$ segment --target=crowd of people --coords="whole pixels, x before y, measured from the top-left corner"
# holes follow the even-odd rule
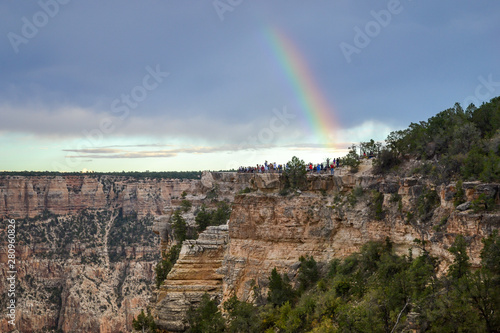
[[[286,169],[287,165],[285,164],[277,164],[276,162],[270,163],[269,164],[266,160],[265,163],[261,165],[258,164],[254,167],[248,166],[250,167],[240,167],[237,172],[250,173],[274,173],[276,172],[281,173]]]
[[[241,173],[281,173],[287,169],[287,164],[268,163],[266,160],[264,164],[258,164],[255,166],[242,167],[244,166],[239,167],[238,172]],[[310,173],[326,173],[330,172],[333,176],[335,168],[340,167],[340,158],[335,158],[331,160],[328,159],[324,162],[315,164],[311,163],[306,164],[306,171]]]

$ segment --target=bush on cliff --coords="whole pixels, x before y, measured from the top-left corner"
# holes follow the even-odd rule
[[[141,312],[138,316],[138,317],[133,319],[132,324],[133,327],[136,331],[153,333],[158,331],[155,321],[148,308],[147,312],[147,316],[144,312],[144,310],[141,310]]]
[[[202,232],[209,226],[214,226],[226,224],[230,216],[231,212],[231,207],[225,201],[221,201],[217,203],[217,209],[213,210],[208,210],[204,204],[198,213],[195,218],[196,223],[198,232]]]
[[[280,275],[277,271],[275,267],[271,272],[271,276],[269,278],[269,290],[268,294],[267,301],[275,306],[280,306],[287,302],[292,301],[295,297],[295,293],[290,283],[288,276],[286,274]]]
[[[180,210],[176,210],[172,216],[171,218],[171,222],[174,235],[174,237],[180,245],[187,237],[188,228],[185,220],[181,215]]]
[[[164,253],[161,261],[157,264],[155,268],[156,276],[156,287],[159,288],[166,278],[168,274],[178,259],[182,244],[178,244],[171,247],[168,253]]]
[[[227,328],[227,332],[236,333],[249,332],[247,333],[259,332],[259,323],[258,308],[252,304],[238,300],[238,298],[233,295],[229,300],[225,302],[223,306],[228,318]]]
[[[350,172],[354,173],[358,171],[360,163],[360,157],[358,153],[357,154],[357,149],[356,145],[353,145],[348,148],[349,150],[348,154],[342,158],[341,163],[341,165],[350,167]]]
[[[319,275],[320,281],[315,285],[316,275],[312,258],[304,258],[302,263],[310,262],[303,271],[302,279],[309,277],[311,281],[299,298],[288,281],[287,275],[280,275],[274,268],[269,279],[268,305],[256,306],[232,298],[223,305],[228,317],[226,322],[221,321],[222,316],[215,303],[206,296],[195,314],[191,313],[189,321],[193,325],[191,332],[249,332],[397,332],[410,330],[414,327],[419,327],[421,332],[500,332],[500,237],[496,231],[483,241],[484,247],[481,253],[481,268],[472,270],[469,260],[466,238],[459,235],[449,250],[455,259],[445,276],[437,277],[439,262],[423,249],[419,257],[413,257],[411,249],[407,255],[395,254],[391,241],[366,243],[361,252],[353,254],[343,260],[336,259],[331,262],[329,274]]]
[[[189,333],[225,332],[225,322],[223,317],[221,313],[218,309],[218,304],[215,299],[211,299],[209,295],[206,293],[202,296],[200,304],[196,307],[191,307],[187,314],[187,320],[189,327],[187,331]]]
[[[318,267],[316,262],[312,256],[302,256],[298,259],[301,263],[299,270],[297,279],[299,283],[299,289],[298,287],[299,292],[303,292],[307,290],[311,287],[318,281],[320,276]]]
[[[286,168],[283,173],[283,185],[284,189],[300,189],[304,187],[307,183],[306,172],[307,172],[305,162],[294,155],[291,160],[292,161],[288,161]]]
[[[382,173],[409,159],[436,162],[434,175],[435,181],[442,183],[453,179],[462,178],[468,180],[481,180],[485,182],[500,182],[500,96],[492,99],[489,103],[485,103],[478,108],[471,104],[465,111],[457,102],[454,107],[443,111],[425,121],[417,123],[411,123],[407,129],[391,132],[386,140],[386,147],[382,150],[378,160],[374,164],[374,173]]]

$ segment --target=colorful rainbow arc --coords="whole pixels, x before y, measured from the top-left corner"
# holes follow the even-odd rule
[[[333,117],[333,108],[330,107],[317,84],[304,58],[291,40],[283,33],[276,28],[271,27],[266,30],[266,37],[281,68],[287,77],[287,80],[290,84],[306,117],[310,127],[319,142],[327,148],[334,148],[334,143],[332,138],[337,127]]]

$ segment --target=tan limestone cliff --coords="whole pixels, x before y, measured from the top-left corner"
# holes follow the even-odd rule
[[[59,176],[0,176],[0,234],[5,235],[5,218],[15,219],[17,231],[16,256],[17,261],[16,328],[23,332],[37,332],[53,328],[67,332],[131,332],[132,320],[142,309],[146,309],[153,294],[155,274],[154,268],[160,257],[160,251],[151,231],[153,217],[164,215],[163,208],[173,206],[181,197],[184,191],[189,196],[195,196],[202,192],[201,182],[197,180],[159,179],[137,179],[130,177],[86,175]],[[6,295],[6,270],[1,270],[0,275],[0,295]],[[125,216],[138,216],[128,220],[127,224],[119,225],[113,222],[119,213]],[[6,262],[6,236],[0,242],[0,262]],[[12,328],[3,315],[0,321],[0,331],[8,331]],[[87,238],[81,239],[82,232],[86,234]],[[8,300],[2,297],[1,304]],[[147,217],[151,222],[144,222]]]
[[[251,193],[237,195],[234,199],[229,225],[229,240],[224,253],[224,259],[218,272],[222,275],[222,291],[215,296],[224,301],[234,294],[241,300],[250,301],[254,300],[253,287],[257,286],[265,296],[271,270],[275,267],[282,272],[288,272],[293,279],[299,265],[299,256],[311,255],[319,262],[327,262],[334,258],[342,258],[359,251],[362,245],[369,241],[384,241],[389,238],[398,253],[407,254],[410,247],[415,254],[422,251],[422,245],[414,244],[415,239],[423,240],[425,249],[440,260],[441,271],[444,272],[453,259],[447,250],[458,234],[464,235],[467,241],[471,263],[477,267],[480,261],[481,240],[500,227],[500,213],[474,212],[470,209],[458,210],[452,202],[457,191],[455,184],[437,186],[425,179],[416,177],[406,178],[372,175],[367,162],[358,173],[354,175],[343,169],[337,170],[334,176],[326,174],[309,174],[306,188],[285,196],[278,194],[282,186],[278,174],[257,174],[213,173],[201,181],[208,187],[228,188],[245,181]],[[178,306],[175,296],[169,299],[169,289],[163,289],[165,293],[160,305],[156,309],[158,318],[167,318],[172,322],[184,319],[186,306]],[[499,204],[500,184],[464,183],[465,200],[470,203],[484,192]],[[428,191],[435,191],[437,198],[431,211],[420,215],[417,205]],[[190,259],[191,266],[186,262],[180,264],[185,275],[196,274],[196,253]],[[382,218],[376,216],[374,195],[381,193]],[[183,331],[181,326],[169,326],[160,319],[160,326],[171,331]],[[175,283],[180,286],[185,282],[178,275]],[[204,287],[197,285],[198,291],[202,291]],[[170,274],[165,283],[170,284]]]
[[[210,226],[200,234],[198,240],[188,240],[183,242],[182,248],[177,262],[158,291],[157,301],[155,309],[156,321],[161,328],[171,331],[182,331],[186,328],[185,323],[186,313],[190,307],[200,302],[202,296],[206,293],[216,296],[222,294],[222,276],[218,271],[221,267],[228,239],[228,229],[226,224],[220,226]]]
[[[199,180],[143,179],[137,179],[130,177],[85,175],[69,175],[67,176],[0,176],[0,217],[20,218],[29,217],[34,217],[41,214],[45,211],[60,215],[73,214],[88,208],[97,209],[122,208],[125,214],[136,212],[140,217],[148,214],[161,215],[163,207],[172,205],[172,201],[180,197],[183,191],[195,193],[201,189]]]

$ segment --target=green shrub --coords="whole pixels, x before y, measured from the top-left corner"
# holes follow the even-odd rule
[[[238,300],[236,296],[233,295],[231,298],[224,303],[223,307],[228,316],[228,326],[226,331],[229,332],[239,333],[242,332],[257,332],[259,328],[259,324],[258,309],[253,304],[245,302]]]
[[[444,216],[440,221],[439,224],[435,225],[433,228],[433,230],[437,232],[441,231],[444,226],[445,226],[449,218],[449,215],[446,215],[448,216]]]
[[[218,309],[218,305],[216,301],[210,298],[210,297],[206,292],[202,297],[200,304],[196,307],[191,307],[188,311],[187,316],[187,320],[189,327],[187,332],[191,333],[224,332],[225,326],[225,322],[223,317],[221,313]]]
[[[176,242],[182,243],[187,237],[187,230],[188,228],[185,220],[181,215],[179,210],[176,210],[171,218],[171,222],[174,235],[174,238],[178,241]]]
[[[197,227],[198,232],[202,232],[209,226],[215,226],[225,224],[230,217],[231,213],[231,208],[226,202],[222,201],[217,203],[217,210],[208,210],[204,204],[201,208],[197,214],[195,220]]]
[[[486,193],[481,193],[476,199],[472,200],[472,204],[471,206],[474,212],[486,211],[490,211],[494,208],[495,202],[493,198],[485,194]]]
[[[178,259],[181,248],[181,244],[178,244],[171,247],[168,253],[164,253],[161,261],[157,264],[155,268],[156,276],[155,281],[156,279],[156,287],[159,288],[166,278],[168,274]]]
[[[209,227],[212,216],[212,212],[208,210],[207,209],[205,205],[202,205],[202,206],[195,218],[195,220],[197,227],[198,232],[201,232],[205,230],[208,225]]]
[[[276,268],[274,268],[271,273],[269,280],[268,302],[276,306],[282,306],[285,302],[293,300],[295,296],[295,292],[293,290],[288,277],[285,273],[283,276],[277,272]]]
[[[389,172],[401,163],[401,161],[398,157],[396,152],[390,149],[384,148],[379,152],[378,158],[373,161],[373,172],[377,174],[381,174]]]
[[[453,198],[453,203],[455,207],[465,202],[464,198],[465,196],[465,192],[463,188],[463,184],[462,180],[459,180],[456,185],[456,191]]]
[[[363,196],[364,192],[364,190],[361,186],[358,186],[354,187],[354,188],[352,192],[356,197],[360,197]]]
[[[402,196],[397,193],[392,193],[390,199],[391,202],[398,202],[402,200]]]
[[[287,166],[283,173],[283,189],[301,189],[306,185],[307,181],[306,174],[307,172],[305,162],[294,155],[291,160],[292,161],[288,161]]]
[[[252,190],[248,187],[245,187],[245,188],[239,191],[238,194],[244,194],[251,193]]]
[[[298,259],[301,263],[299,270],[297,279],[299,283],[299,292],[302,292],[308,289],[316,283],[319,279],[319,271],[316,262],[312,256],[302,256]]]
[[[181,203],[181,207],[182,211],[186,213],[187,212],[191,209],[192,205],[192,204],[189,200],[183,199]]]
[[[353,145],[349,147],[349,151],[347,155],[341,159],[341,164],[349,167],[350,168],[350,172],[354,173],[358,171],[360,163],[360,157],[357,152],[357,147],[353,143]]]
[[[157,332],[157,326],[155,322],[153,317],[148,308],[147,312],[147,316],[144,312],[144,310],[141,310],[141,313],[137,316],[138,317],[133,319],[132,325],[134,329],[134,330],[144,332]]]
[[[280,196],[286,196],[291,193],[290,192],[289,188],[284,188],[280,190],[279,193]]]
[[[430,219],[435,209],[440,204],[440,200],[439,196],[435,190],[431,190],[425,187],[421,194],[417,199],[417,212],[422,221],[426,221]]]
[[[375,219],[378,220],[382,220],[384,216],[383,204],[384,200],[384,194],[380,192],[376,191],[373,191],[372,194],[373,205],[372,206],[372,213]]]

